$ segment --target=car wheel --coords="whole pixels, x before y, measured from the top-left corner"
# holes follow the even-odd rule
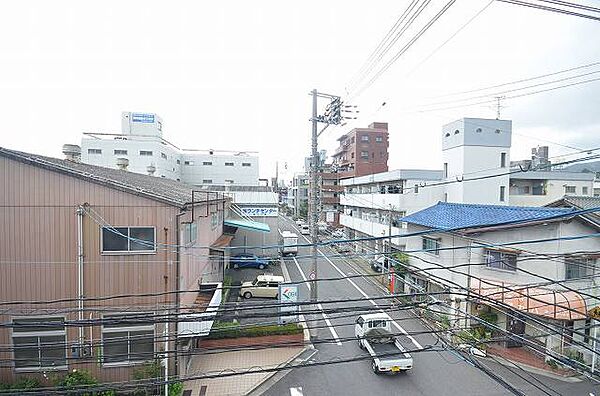
[[[377,366],[377,365],[374,360],[372,363],[372,369],[375,374],[379,375],[381,373]]]
[[[263,264],[259,264],[258,268],[262,270],[263,269],[265,268],[265,265]]]
[[[250,299],[252,297],[252,293],[250,292],[245,292],[243,295],[245,299]]]

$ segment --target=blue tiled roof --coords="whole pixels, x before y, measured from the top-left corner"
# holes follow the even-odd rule
[[[437,204],[405,217],[400,220],[409,223],[437,229],[449,230],[491,226],[532,221],[545,220],[563,216],[568,213],[577,211],[573,208],[526,207],[471,204],[465,204],[438,202]]]

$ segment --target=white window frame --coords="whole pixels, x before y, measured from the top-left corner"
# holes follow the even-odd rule
[[[121,327],[105,327],[103,323],[101,330],[102,344],[101,363],[103,367],[112,367],[136,365],[144,363],[155,358],[156,352],[156,330],[155,325],[151,324],[130,325]],[[115,362],[105,362],[104,346],[105,342],[104,335],[107,333],[121,333],[124,332],[128,332],[127,339],[127,360]],[[129,360],[130,354],[131,356],[130,332],[135,331],[148,331],[152,329],[153,358],[145,360]],[[121,316],[125,317],[129,315],[136,317],[141,317],[145,314],[149,316],[153,316],[154,312],[135,312],[137,313],[128,312],[126,313],[112,313],[108,315],[103,315],[102,318],[104,320],[108,318]]]
[[[89,156],[90,155],[102,155],[102,149],[92,148],[88,148],[87,152]]]
[[[369,142],[369,135],[361,135],[361,142]]]
[[[576,194],[576,186],[569,185],[565,185],[565,194]],[[572,192],[568,191],[572,189]]]
[[[211,166],[213,165],[212,161],[203,161],[202,164],[204,166]]]
[[[153,156],[153,151],[149,150],[139,150],[139,155],[142,156]]]
[[[118,255],[141,254],[156,254],[157,236],[156,227],[152,226],[112,226],[110,227],[100,226],[100,251],[101,255]],[[127,239],[128,241],[128,250],[116,251],[104,251],[103,246],[103,229],[106,228],[129,228],[127,229],[135,228],[152,228],[154,232],[154,249],[150,250],[129,250],[131,242],[131,238],[129,236],[129,230]]]
[[[251,163],[243,162],[242,165],[242,167],[251,167],[252,165]]]
[[[235,163],[233,162],[225,162],[224,165],[227,166],[231,166],[231,167],[235,166]]]
[[[13,366],[15,372],[34,372],[56,370],[67,370],[68,368],[67,362],[69,357],[69,351],[66,327],[64,324],[66,317],[58,315],[52,315],[50,316],[15,316],[11,317],[11,324],[14,320],[25,319],[34,319],[42,321],[55,318],[61,318],[63,321],[63,330],[36,331],[20,332],[15,332],[13,327],[11,329],[10,340],[13,348],[12,355],[13,361],[16,361],[14,339],[22,337],[38,337],[38,358],[41,365],[41,348],[39,342],[39,337],[50,336],[64,336],[65,364],[60,366],[37,366],[19,367]]]
[[[113,151],[114,155],[128,155],[128,150],[124,149],[114,149]]]

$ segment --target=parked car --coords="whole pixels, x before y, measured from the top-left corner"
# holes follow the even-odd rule
[[[345,238],[345,234],[344,234],[343,230],[338,229],[334,231],[333,230],[332,234],[331,234],[333,238],[337,239],[341,239]]]
[[[269,259],[262,258],[250,253],[241,253],[235,255],[230,258],[230,264],[233,268],[237,269],[242,268],[255,268],[262,269],[266,268],[269,264]]]
[[[310,229],[308,225],[304,224],[300,226],[300,231],[302,235],[310,235]]]
[[[303,220],[299,218],[299,219],[296,220],[296,225],[301,226],[304,224]]]
[[[348,243],[335,243],[330,246],[337,252],[340,253],[344,253],[351,252],[352,250],[352,248],[350,244]]]
[[[253,282],[243,282],[240,289],[240,296],[241,296],[247,299],[254,297],[273,298],[278,298],[279,285],[284,282],[284,278],[282,276],[266,275],[259,275]]]
[[[389,270],[389,265],[391,261],[386,259],[386,257],[382,256],[381,256],[371,260],[371,267],[374,271],[382,273],[383,271],[388,272]]]

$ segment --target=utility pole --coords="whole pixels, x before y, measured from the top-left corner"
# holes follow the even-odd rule
[[[317,206],[318,194],[317,176],[318,162],[318,132],[317,103],[318,99],[317,94],[317,89],[312,89],[312,118],[311,151],[310,184],[309,223],[311,239],[311,250],[312,262],[309,276],[311,280],[311,288],[310,293],[312,302],[317,300],[317,254],[318,232],[317,224],[318,220]]]
[[[309,93],[312,97],[312,116],[310,120],[312,124],[311,143],[311,152],[310,181],[309,188],[310,192],[309,201],[309,227],[311,239],[311,250],[312,262],[309,275],[311,287],[310,297],[312,301],[317,301],[318,292],[317,291],[317,267],[318,219],[319,197],[318,171],[319,167],[318,138],[321,133],[330,125],[340,125],[343,119],[356,119],[356,117],[346,117],[342,116],[342,112],[356,112],[358,111],[342,110],[342,102],[339,96],[331,95],[318,92],[315,88]],[[318,115],[318,97],[329,99],[330,101],[326,108],[324,115]],[[324,128],[318,133],[318,122],[325,124]],[[346,107],[356,107],[354,106],[343,106]]]

